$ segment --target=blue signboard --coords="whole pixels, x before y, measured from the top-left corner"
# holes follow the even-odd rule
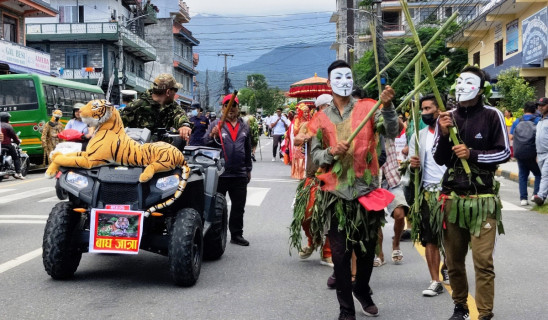
[[[523,38],[523,64],[541,64],[543,59],[545,59],[548,55],[548,8],[546,7],[522,21]]]

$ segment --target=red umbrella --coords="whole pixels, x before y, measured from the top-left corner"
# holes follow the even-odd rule
[[[308,78],[295,83],[291,84],[288,96],[292,97],[301,98],[315,98],[324,93],[331,94],[331,89],[327,85],[327,78],[318,77],[315,73],[314,77]]]

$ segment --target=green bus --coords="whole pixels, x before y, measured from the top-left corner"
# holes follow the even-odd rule
[[[41,144],[41,135],[43,127],[51,117],[53,110],[60,109],[63,113],[62,123],[66,124],[72,116],[72,106],[78,102],[85,103],[94,99],[104,99],[105,95],[100,87],[62,79],[34,74],[11,74],[9,75],[0,75],[0,112],[5,111],[11,114],[10,122],[16,132],[20,132],[21,147],[29,156],[31,163],[39,165],[43,163],[43,150]]]

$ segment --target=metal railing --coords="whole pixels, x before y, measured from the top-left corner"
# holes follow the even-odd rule
[[[118,31],[118,23],[112,23],[54,23],[32,24],[26,24],[26,33],[29,35],[39,35],[72,34],[116,34]]]
[[[63,69],[63,74],[60,74],[60,78],[65,79],[98,79],[102,76],[102,72],[87,72],[83,69]],[[53,70],[51,71],[56,73],[59,71],[57,70]]]

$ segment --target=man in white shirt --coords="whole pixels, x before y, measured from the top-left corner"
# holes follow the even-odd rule
[[[270,118],[270,127],[272,128],[273,146],[273,156],[272,161],[276,161],[276,156],[278,149],[278,145],[281,147],[282,138],[286,131],[289,125],[289,120],[284,116],[282,116],[282,109],[278,108],[275,115]],[[280,159],[283,159],[283,156],[280,156]]]

